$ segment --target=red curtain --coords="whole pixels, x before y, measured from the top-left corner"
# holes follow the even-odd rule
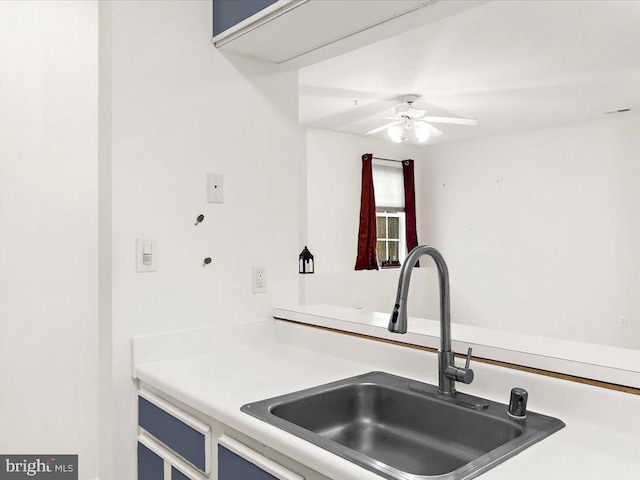
[[[402,162],[404,183],[405,199],[406,233],[407,252],[409,252],[418,245],[416,219],[415,196],[414,169],[414,160],[406,160]]]
[[[355,270],[379,270],[376,251],[377,239],[376,212],[372,167],[372,154],[366,154],[362,156],[362,177],[360,217],[358,239],[357,256]]]

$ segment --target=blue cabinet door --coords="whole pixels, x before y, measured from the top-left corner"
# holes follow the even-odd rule
[[[213,0],[213,37],[221,33],[248,18],[272,4],[276,3],[277,0]]]
[[[164,460],[144,445],[142,443],[138,443],[138,480],[162,480],[164,477]]]
[[[221,445],[218,445],[218,480],[277,480],[275,477],[227,449]]]
[[[192,480],[191,478],[185,475],[177,469],[176,468],[172,466],[171,469],[171,480]]]

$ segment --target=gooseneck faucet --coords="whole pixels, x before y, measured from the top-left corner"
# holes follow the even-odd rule
[[[433,258],[437,267],[439,279],[440,307],[440,325],[441,345],[438,353],[439,381],[439,393],[451,397],[456,395],[455,382],[459,381],[468,384],[472,382],[474,377],[473,370],[469,368],[471,353],[471,348],[468,352],[465,368],[455,367],[455,355],[451,348],[450,292],[448,268],[444,259],[440,252],[431,246],[421,245],[412,249],[401,268],[395,305],[388,326],[389,331],[403,334],[407,332],[407,299],[411,275],[415,265],[421,256],[427,255]]]

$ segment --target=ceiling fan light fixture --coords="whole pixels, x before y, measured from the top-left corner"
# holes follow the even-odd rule
[[[404,135],[404,129],[401,124],[397,124],[389,127],[387,131],[389,138],[395,143],[402,143]]]
[[[412,119],[406,119],[402,123],[391,126],[387,128],[387,133],[390,139],[395,143],[401,143],[405,142],[418,143],[422,144],[428,141],[431,135],[431,128],[425,121],[415,121]]]
[[[418,143],[424,143],[428,141],[431,135],[431,132],[429,126],[425,121],[419,121],[414,123],[414,132],[416,139]]]
[[[386,130],[389,138],[395,143],[425,144],[432,137],[440,136],[444,133],[433,125],[433,123],[439,123],[468,126],[478,126],[478,120],[471,118],[434,116],[428,115],[424,107],[414,104],[420,97],[420,95],[414,94],[400,96],[399,99],[402,103],[395,108],[395,116],[389,116],[373,117],[388,120],[394,120],[390,123],[387,123],[366,132],[365,135],[371,135],[378,134]],[[616,112],[628,111],[630,109],[621,109]]]

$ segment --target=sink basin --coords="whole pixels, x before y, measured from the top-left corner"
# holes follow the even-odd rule
[[[564,423],[558,419],[531,412],[522,421],[508,417],[506,405],[458,393],[455,399],[439,395],[435,386],[380,372],[372,372],[366,374],[301,391],[244,405],[242,411],[295,435],[374,472],[387,479],[471,479],[564,427]]]

